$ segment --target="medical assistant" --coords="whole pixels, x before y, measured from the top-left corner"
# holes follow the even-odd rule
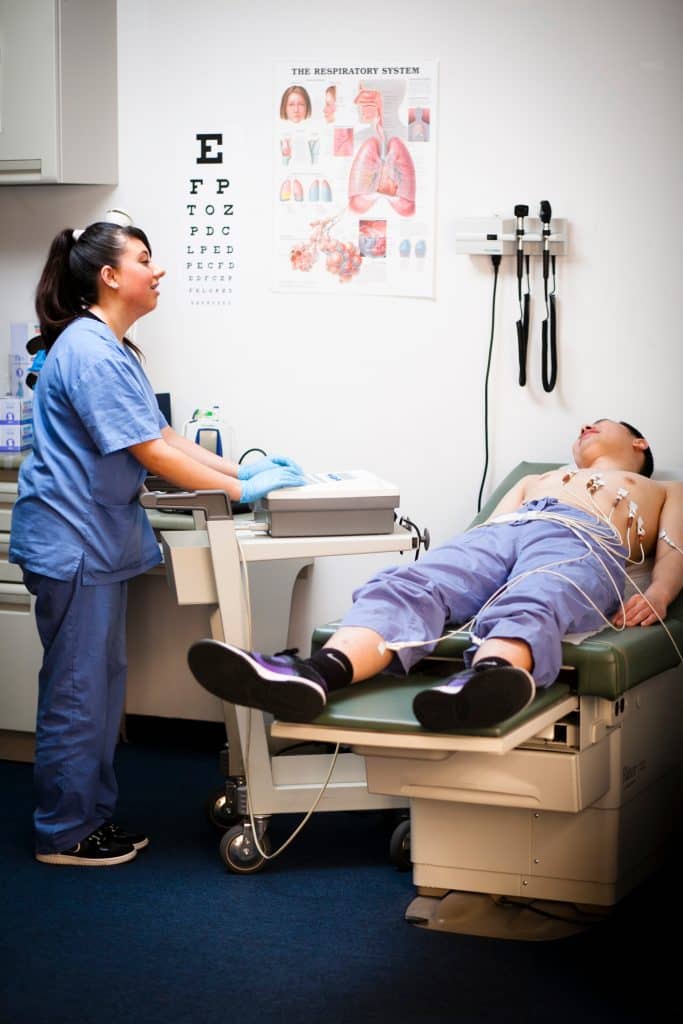
[[[75,845],[112,816],[117,795],[113,758],[123,711],[126,670],[125,624],[126,581],[162,561],[156,538],[137,497],[147,471],[127,450],[129,446],[159,438],[166,423],[147,377],[132,351],[119,342],[106,323],[86,312],[66,328],[51,347],[37,381],[33,404],[34,449],[20,469],[17,501],[13,511],[9,559],[22,567],[26,586],[36,598],[36,621],[45,653],[39,679],[35,773],[37,805],[34,819],[38,852],[57,851]]]
[[[360,626],[375,630],[386,642],[425,641],[423,646],[399,649],[390,668],[406,671],[432,650],[446,623],[463,624],[474,618],[471,633],[474,643],[464,654],[465,664],[470,665],[479,643],[488,638],[522,639],[531,647],[534,680],[539,688],[553,684],[561,667],[561,640],[568,633],[591,632],[605,627],[605,616],[616,610],[624,587],[625,548],[615,546],[612,531],[590,514],[551,498],[540,498],[521,506],[519,518],[505,523],[490,522],[462,534],[408,566],[397,566],[382,571],[353,593],[353,604],[339,626]],[[562,522],[527,517],[545,511],[575,524],[575,531]],[[610,544],[611,555],[605,555],[595,536]]]

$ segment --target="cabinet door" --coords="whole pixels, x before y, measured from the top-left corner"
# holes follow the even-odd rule
[[[0,6],[0,180],[10,177],[17,183],[33,181],[53,182],[59,179],[58,125],[57,0],[4,0]]]
[[[22,584],[0,582],[0,648],[3,653],[0,671],[0,729],[21,732],[33,732],[35,728],[39,673],[42,661],[42,648],[35,622],[34,600]]]

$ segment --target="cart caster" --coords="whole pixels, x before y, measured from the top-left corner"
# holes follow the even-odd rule
[[[220,854],[228,869],[239,874],[248,874],[258,872],[263,866],[267,859],[257,849],[251,829],[241,825],[236,825],[228,830],[223,836],[220,843]],[[259,844],[266,854],[270,854],[271,846],[268,836],[264,833],[259,840]]]
[[[226,794],[225,788],[221,788],[208,798],[206,807],[208,817],[212,824],[222,831],[225,831],[238,822],[241,816],[233,810],[233,803],[228,798]]]
[[[400,822],[392,834],[390,842],[390,858],[392,862],[399,870],[406,871],[411,868],[410,831],[410,819],[407,818]]]

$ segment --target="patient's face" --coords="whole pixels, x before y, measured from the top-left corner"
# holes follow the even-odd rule
[[[578,436],[572,448],[572,452],[576,466],[580,468],[588,468],[599,455],[611,456],[616,458],[623,454],[624,458],[624,468],[628,467],[635,456],[638,462],[641,458],[637,445],[637,440],[625,426],[619,422],[603,418],[582,426]]]

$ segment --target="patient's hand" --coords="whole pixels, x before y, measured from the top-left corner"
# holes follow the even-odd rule
[[[624,604],[625,617],[622,613],[621,609],[613,616],[612,621],[616,627],[629,626],[650,626],[665,618],[668,603],[654,585],[641,594],[633,594]]]

